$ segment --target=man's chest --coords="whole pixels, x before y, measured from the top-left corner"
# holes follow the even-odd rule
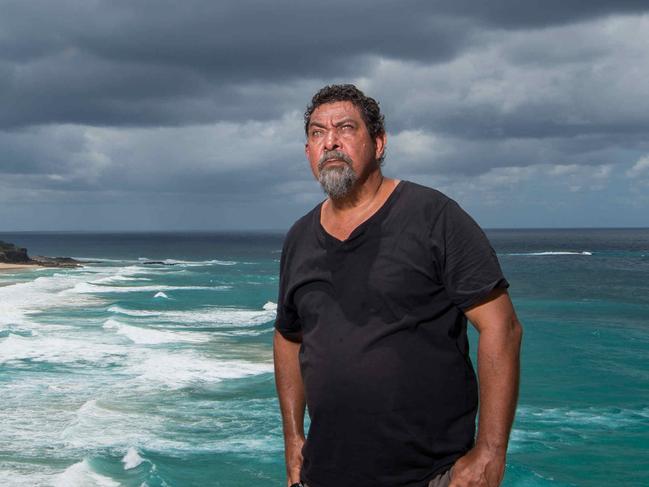
[[[423,241],[395,232],[376,236],[368,235],[364,239],[338,243],[332,242],[319,248],[317,252],[306,253],[299,259],[291,262],[291,293],[295,307],[306,331],[320,323],[344,320],[361,324],[376,318],[383,322],[391,323],[410,313],[421,313],[423,308],[429,308],[444,290],[434,255]]]

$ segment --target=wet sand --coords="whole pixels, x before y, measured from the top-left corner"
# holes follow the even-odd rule
[[[0,272],[7,271],[25,270],[34,269],[41,267],[41,266],[33,264],[18,264],[0,263]]]

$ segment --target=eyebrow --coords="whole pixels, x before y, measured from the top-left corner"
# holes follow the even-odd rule
[[[353,118],[349,117],[345,117],[345,118],[333,124],[334,128],[350,122],[356,124],[357,124],[357,121]],[[316,121],[310,121],[309,124],[309,129],[313,126],[324,128],[326,128],[326,124]]]
[[[352,122],[353,124],[357,124],[357,122],[354,118],[348,117],[347,117],[343,119],[334,124],[335,127],[337,127],[346,123]]]

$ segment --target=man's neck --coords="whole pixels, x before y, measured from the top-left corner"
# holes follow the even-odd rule
[[[370,207],[380,193],[385,180],[379,168],[370,174],[364,181],[358,181],[350,193],[344,197],[336,199],[328,198],[327,203],[328,209],[332,215],[341,216],[363,210]]]
[[[326,232],[341,241],[346,240],[353,231],[382,207],[396,187],[399,181],[385,178],[378,172],[358,187],[363,189],[354,192],[354,197],[347,198],[344,202],[339,199],[327,199],[321,209],[320,216],[320,222]]]

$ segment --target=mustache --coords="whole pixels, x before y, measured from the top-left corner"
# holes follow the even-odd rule
[[[318,168],[321,169],[326,162],[330,160],[338,160],[342,161],[351,166],[352,162],[351,158],[346,154],[340,151],[336,150],[331,150],[333,151],[328,151],[324,152],[318,162]]]

